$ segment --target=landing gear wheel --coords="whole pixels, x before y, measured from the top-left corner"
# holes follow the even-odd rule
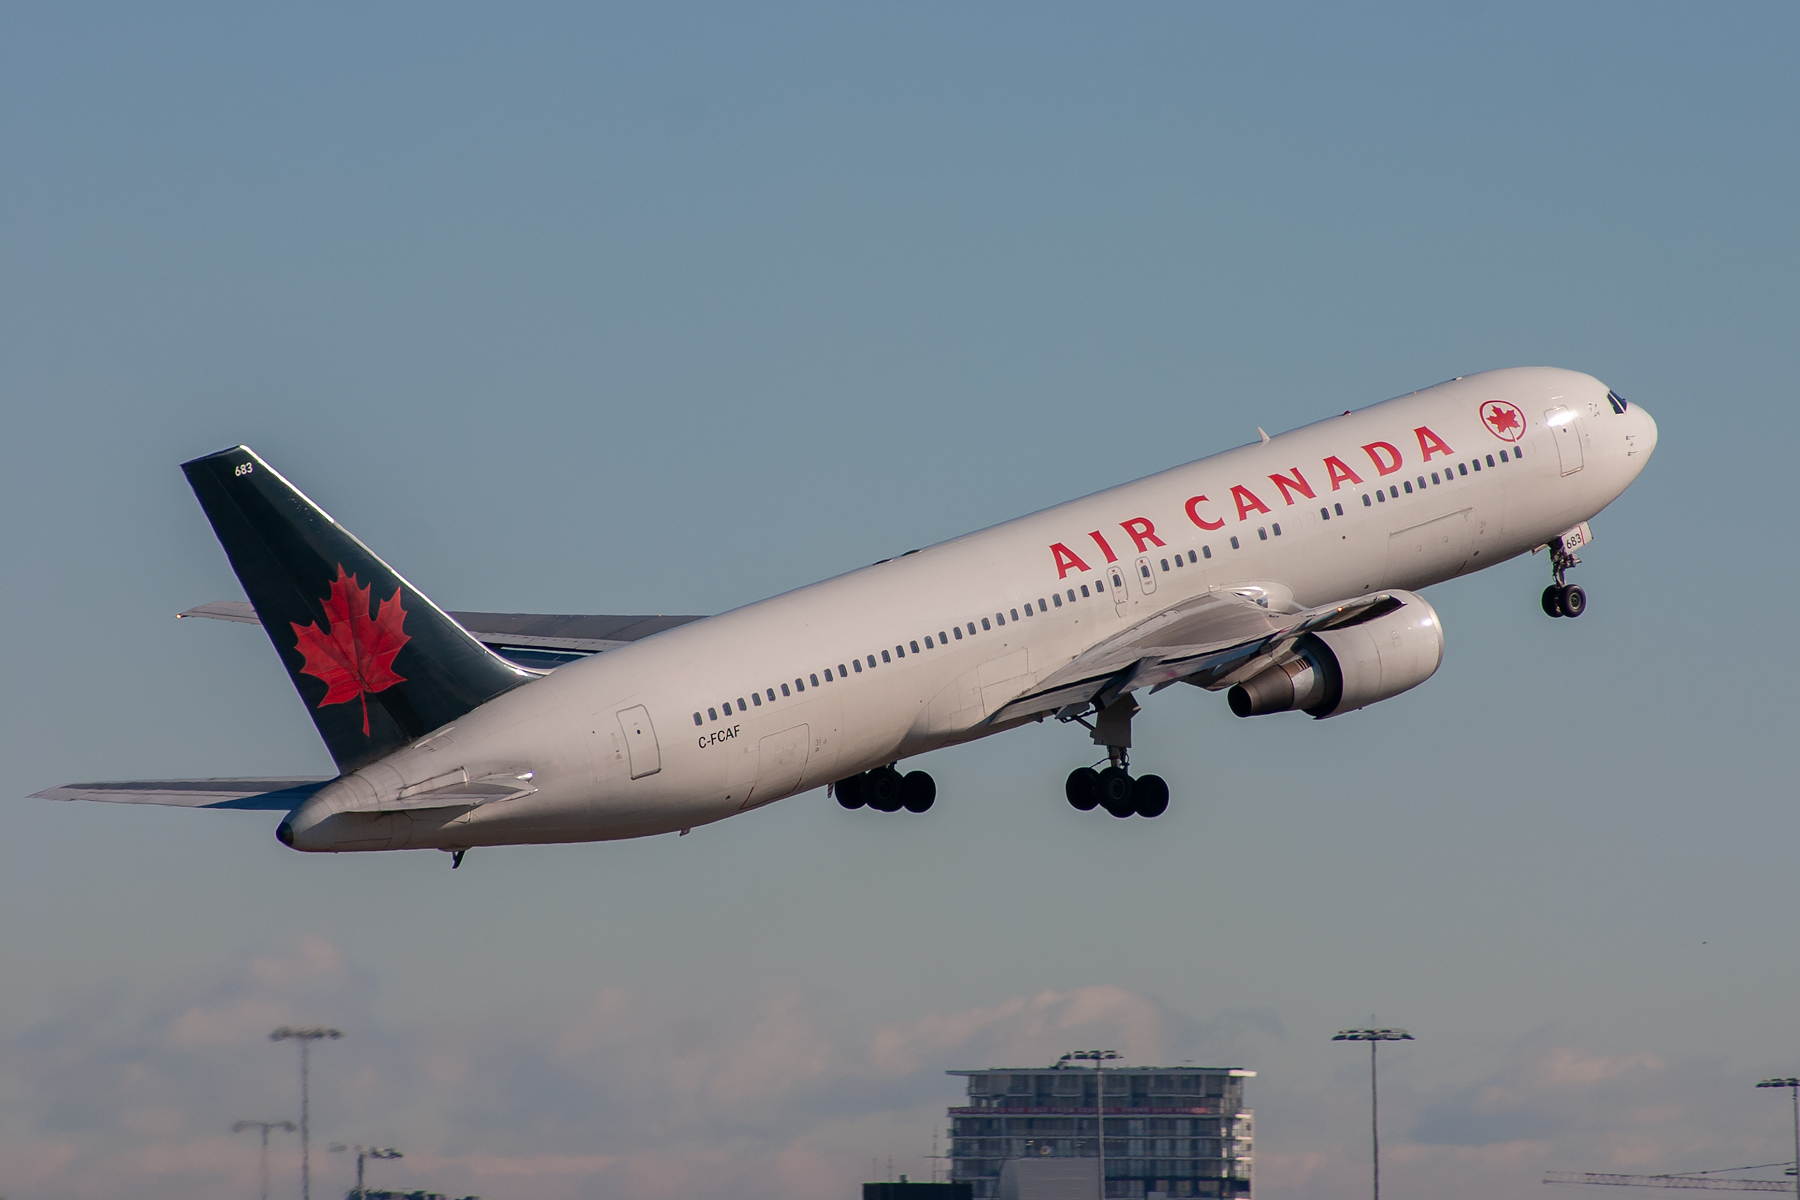
[[[1133,786],[1132,795],[1133,805],[1137,814],[1146,817],[1157,817],[1167,810],[1169,802],[1169,790],[1166,783],[1161,777],[1154,775],[1146,775],[1136,780]]]
[[[1134,783],[1126,768],[1114,766],[1101,771],[1098,776],[1100,803],[1111,815],[1120,818],[1131,816],[1137,811],[1133,797]]]
[[[908,812],[920,814],[929,810],[934,803],[936,792],[935,781],[928,773],[921,771],[913,771],[903,776],[901,792],[902,805]]]
[[[900,773],[891,767],[882,767],[866,773],[863,795],[868,807],[877,811],[892,813],[899,811],[903,804],[904,781]]]
[[[836,782],[834,790],[837,801],[843,808],[853,810],[863,807],[866,802],[865,790],[866,776],[858,774]]]
[[[1083,767],[1070,772],[1065,785],[1065,794],[1070,804],[1079,811],[1092,811],[1100,802],[1100,773],[1090,767]]]
[[[1542,592],[1541,602],[1544,613],[1551,617],[1560,617],[1564,615],[1562,604],[1563,588],[1553,583]]]
[[[1587,607],[1585,592],[1580,586],[1570,584],[1560,590],[1559,604],[1561,615],[1572,618],[1578,617],[1584,613]]]

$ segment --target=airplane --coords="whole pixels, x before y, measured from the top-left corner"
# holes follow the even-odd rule
[[[204,605],[183,614],[261,624],[340,771],[334,778],[129,781],[62,785],[36,796],[281,812],[277,838],[300,852],[442,849],[457,866],[472,846],[585,842],[681,832],[824,786],[845,808],[922,814],[935,804],[936,782],[904,761],[1049,718],[1083,727],[1105,757],[1072,770],[1064,791],[1074,808],[1122,817],[1162,815],[1171,799],[1161,777],[1131,772],[1131,725],[1139,700],[1178,683],[1221,692],[1240,718],[1293,711],[1331,719],[1406,692],[1437,672],[1445,643],[1439,615],[1418,590],[1544,550],[1553,579],[1539,600],[1548,617],[1580,617],[1587,595],[1565,577],[1593,536],[1588,522],[1636,480],[1657,444],[1653,417],[1586,373],[1530,366],[1465,376],[1227,451],[711,617],[619,617],[445,612],[244,445],[194,459],[182,468],[249,599]]]

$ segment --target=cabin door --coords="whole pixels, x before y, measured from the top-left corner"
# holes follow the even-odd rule
[[[1578,415],[1567,407],[1559,406],[1546,412],[1546,425],[1553,435],[1559,456],[1561,475],[1567,476],[1583,469],[1584,461],[1582,442],[1582,432]]]

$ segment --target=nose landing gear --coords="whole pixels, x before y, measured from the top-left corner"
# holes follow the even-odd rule
[[[1576,548],[1592,540],[1591,530],[1585,522],[1548,543],[1554,582],[1542,592],[1541,605],[1546,615],[1553,617],[1579,617],[1587,610],[1587,598],[1581,586],[1566,583],[1565,573],[1582,561],[1573,553]]]
[[[1118,819],[1136,815],[1155,817],[1166,811],[1169,803],[1169,790],[1164,780],[1154,774],[1135,778],[1129,773],[1130,721],[1139,708],[1135,701],[1128,693],[1101,709],[1092,728],[1092,741],[1107,748],[1109,764],[1103,769],[1081,767],[1070,773],[1065,784],[1065,794],[1072,806],[1081,811],[1090,811],[1099,806]]]

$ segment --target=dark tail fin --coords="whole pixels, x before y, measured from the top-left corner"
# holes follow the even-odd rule
[[[486,649],[340,525],[247,448],[241,446],[184,463],[183,470],[245,590],[339,768],[351,771],[456,718],[530,678]]]

